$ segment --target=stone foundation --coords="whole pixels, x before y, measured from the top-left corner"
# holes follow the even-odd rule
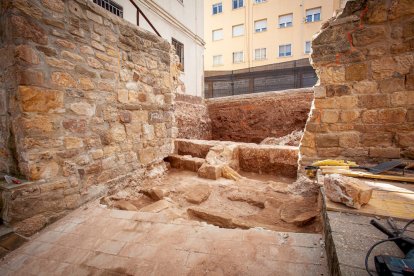
[[[171,61],[173,51],[167,41],[126,22],[87,0],[63,1],[59,0],[45,1],[1,1],[1,35],[0,54],[1,60],[0,111],[1,120],[0,163],[1,172],[20,176],[30,181],[20,186],[8,187],[2,192],[3,207],[1,216],[6,223],[13,224],[35,217],[44,224],[87,201],[106,192],[115,182],[119,184],[162,173],[164,169],[163,158],[172,153],[172,142],[175,135],[173,105],[174,78],[178,74],[177,65]]]
[[[411,0],[374,0],[372,1],[349,1],[343,12],[323,25],[321,30],[314,38],[312,45],[312,64],[319,77],[319,84],[314,88],[315,96],[311,112],[300,147],[301,165],[306,165],[317,159],[348,159],[360,162],[376,162],[399,158],[414,159],[414,10],[414,6]]]
[[[312,89],[296,89],[292,90],[251,94],[213,99],[206,100],[207,105],[212,127],[212,139],[217,140],[259,143],[267,137],[280,137],[291,133],[292,131],[304,129],[305,124],[308,117],[313,96]]]

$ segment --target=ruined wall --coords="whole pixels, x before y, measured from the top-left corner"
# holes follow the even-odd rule
[[[87,0],[66,1],[56,0],[9,0],[1,2],[2,39],[1,50],[2,67],[13,68],[2,73],[1,99],[0,110],[2,132],[0,165],[2,173],[9,173],[13,159],[3,157],[16,148],[18,173],[32,182],[3,191],[2,195],[5,206],[2,211],[3,219],[9,223],[25,220],[37,215],[37,221],[45,222],[106,191],[109,185],[137,179],[157,167],[162,172],[162,159],[172,151],[172,141],[175,131],[173,124],[173,77],[175,64],[171,63],[171,48],[167,41],[128,23]]]
[[[203,98],[182,94],[176,94],[175,101],[175,117],[177,125],[178,133],[178,138],[190,139],[194,139],[209,140],[212,138],[211,129],[211,123],[207,109],[205,104]]]
[[[259,143],[264,139],[268,137],[280,137],[288,134],[295,130],[302,130],[307,120],[313,96],[312,89],[296,89],[291,90],[261,93],[219,98],[206,100],[211,121],[212,127],[212,138],[215,140],[222,140],[244,142],[252,142]]]
[[[414,158],[414,6],[412,0],[381,0],[363,1],[349,1],[343,12],[322,26],[322,29],[312,42],[312,63],[320,79],[320,83],[315,88],[315,97],[312,110],[300,148],[301,164],[306,165],[316,159],[341,158],[365,162],[377,161],[395,158]]]

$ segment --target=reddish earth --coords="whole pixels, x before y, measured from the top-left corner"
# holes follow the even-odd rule
[[[148,180],[143,183],[140,191],[122,191],[101,201],[113,208],[129,210],[119,206],[119,201],[129,201],[135,208],[130,209],[156,213],[164,213],[173,220],[179,218],[202,221],[224,228],[240,228],[245,229],[259,227],[276,231],[316,233],[321,231],[317,196],[313,195],[305,197],[296,195],[289,191],[288,185],[293,183],[294,179],[277,177],[268,175],[259,175],[252,173],[241,173],[244,177],[240,180],[236,181],[221,178],[217,180],[212,180],[199,178],[196,173],[173,169],[161,179]],[[155,200],[150,194],[162,194]]]

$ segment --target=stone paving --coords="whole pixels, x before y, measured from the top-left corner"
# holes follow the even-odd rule
[[[242,230],[238,229],[224,229],[198,222],[180,219],[172,220],[164,215],[151,213],[114,210],[106,209],[96,201],[77,210],[33,236],[30,241],[6,256],[0,263],[0,275],[208,275],[328,275],[321,234],[282,233],[259,229]]]

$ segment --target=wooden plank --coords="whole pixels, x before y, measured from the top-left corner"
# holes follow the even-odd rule
[[[403,182],[407,182],[414,183],[414,177],[401,176],[393,175],[373,174],[364,172],[360,172],[352,171],[345,169],[337,169],[325,168],[327,169],[322,169],[322,173],[325,174],[334,174],[334,173],[352,177],[357,177],[375,179],[387,180]]]

